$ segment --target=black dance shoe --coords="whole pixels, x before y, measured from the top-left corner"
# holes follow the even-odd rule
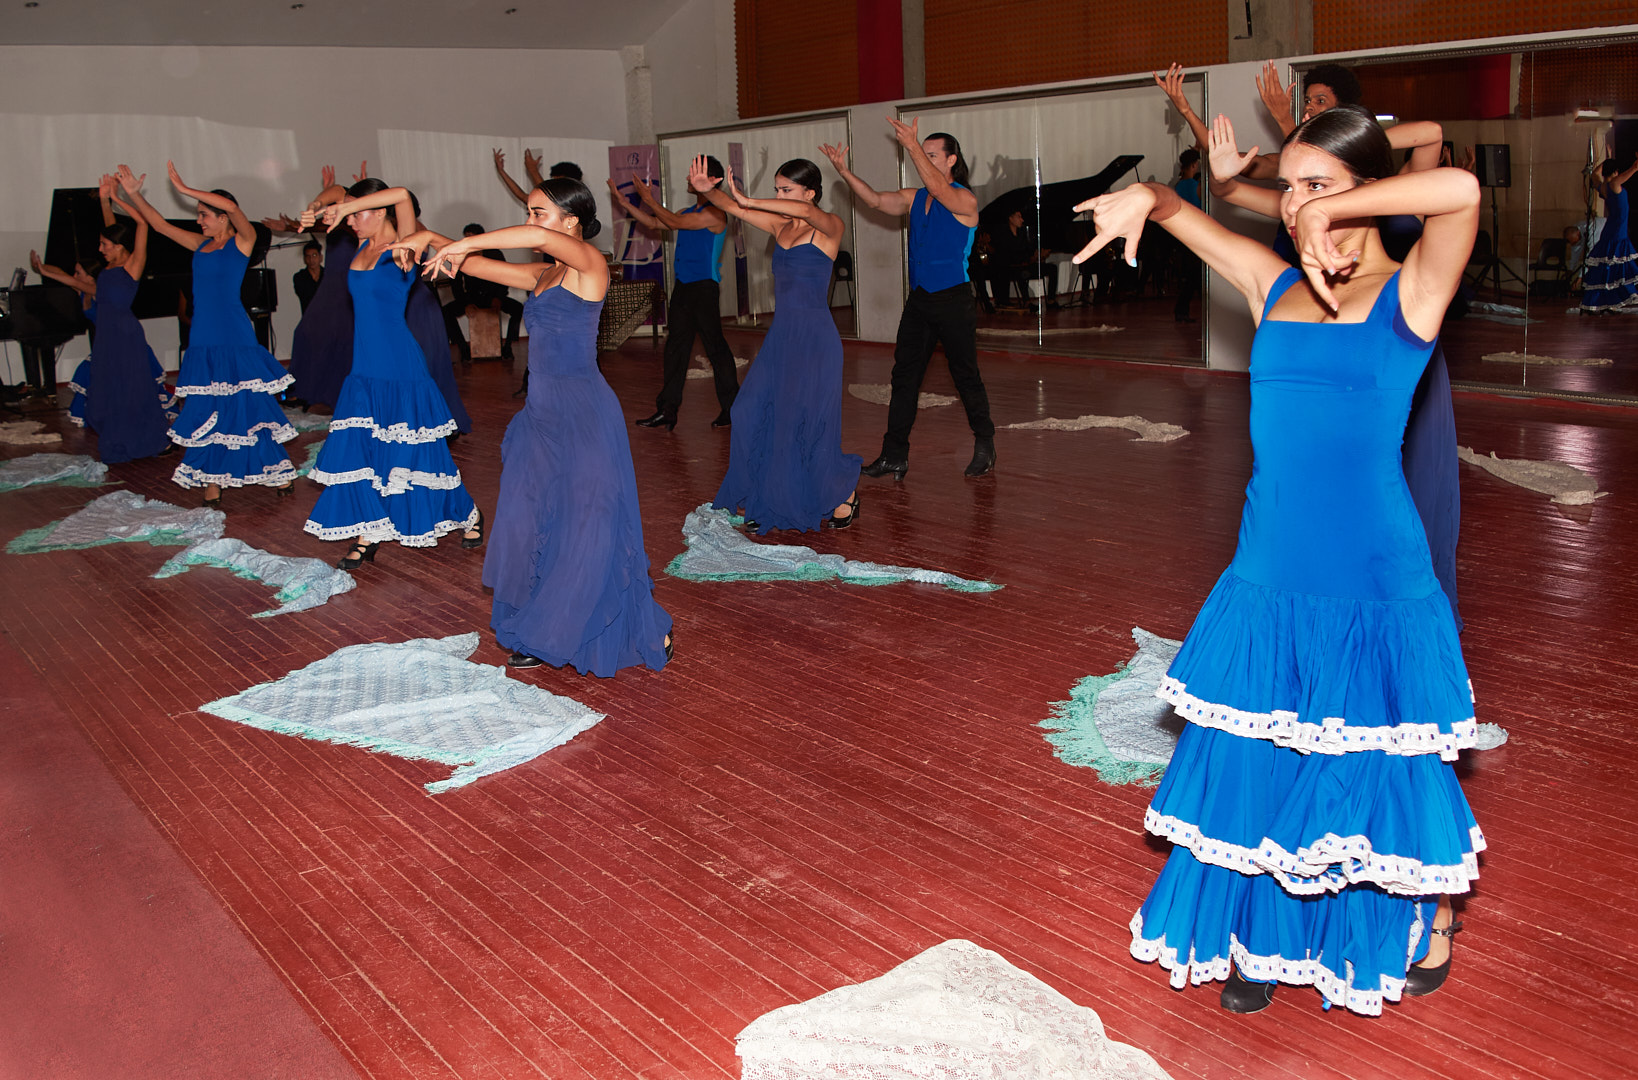
[[[669,413],[664,410],[658,410],[653,415],[635,421],[636,426],[648,428],[658,428],[663,427],[668,431],[674,429],[677,421],[676,413]]]
[[[1237,968],[1233,968],[1221,992],[1220,1003],[1223,1009],[1238,1014],[1248,1014],[1260,1012],[1271,1004],[1276,987],[1276,983],[1254,983],[1242,977]]]
[[[506,667],[521,669],[543,666],[545,662],[540,658],[514,650],[508,657],[506,661]]]
[[[993,471],[996,460],[996,455],[993,439],[978,438],[975,442],[975,448],[973,457],[963,474],[970,479],[985,476]]]
[[[1408,969],[1403,993],[1416,997],[1429,995],[1440,989],[1448,977],[1451,966],[1452,952],[1443,963],[1435,967],[1412,966]],[[1431,934],[1450,938],[1463,929],[1464,924],[1460,921],[1454,921],[1448,928],[1430,930]]]
[[[485,539],[485,518],[480,508],[476,523],[465,531],[478,533],[475,537],[463,535],[461,546],[465,549],[474,549],[482,547]]]
[[[293,494],[295,488],[294,479],[282,485],[275,487],[274,490],[279,498],[286,498]]]
[[[856,521],[859,514],[859,499],[856,491],[844,505],[850,508],[850,512],[845,517],[834,514],[826,520],[825,525],[834,529],[844,529],[849,527]]]
[[[902,481],[908,470],[908,460],[892,461],[884,454],[862,468],[863,475],[877,478],[889,475],[896,481]]]
[[[730,410],[724,408],[712,422],[711,426],[715,429],[726,428],[730,427],[732,423]]]
[[[356,541],[346,556],[337,563],[337,568],[349,572],[355,571],[365,562],[374,563],[376,552],[380,545],[379,542],[366,544]]]
[[[672,634],[667,634],[664,645],[664,654],[667,661],[670,661],[674,655],[674,640]]]

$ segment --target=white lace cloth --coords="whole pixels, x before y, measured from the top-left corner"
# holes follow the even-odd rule
[[[708,358],[702,354],[696,354],[692,359],[692,363],[686,373],[686,378],[694,380],[712,378],[714,377],[714,371],[711,367]],[[742,370],[748,366],[750,361],[745,357],[734,356],[735,369]]]
[[[1048,418],[1005,425],[1005,429],[1076,431],[1097,428],[1120,428],[1134,432],[1138,437],[1133,441],[1170,442],[1179,439],[1189,434],[1188,430],[1178,425],[1151,421],[1136,415],[1116,417],[1091,414],[1087,414],[1072,419]]]
[[[163,501],[149,499],[130,491],[116,491],[100,496],[72,515],[36,531],[24,544],[21,536],[9,546],[9,550],[41,551],[65,548],[83,548],[119,541],[151,541],[163,543],[185,544],[220,537],[225,527],[225,514],[219,510],[204,508],[184,509]]]
[[[45,432],[40,421],[26,421],[0,422],[0,442],[20,445],[61,443],[61,435],[53,432]]]
[[[573,700],[507,677],[503,668],[468,662],[480,639],[476,632],[444,638],[349,646],[277,680],[199,707],[214,716],[283,734],[359,747],[406,758],[459,766],[449,778],[424,785],[430,793],[437,794],[531,760],[597,724],[605,716]]]
[[[106,482],[107,467],[89,456],[54,453],[37,453],[0,462],[0,491],[8,491],[35,484],[65,482],[88,485]]]
[[[1597,481],[1585,471],[1563,462],[1525,459],[1501,459],[1493,452],[1487,456],[1480,455],[1468,447],[1459,446],[1457,452],[1460,460],[1481,468],[1504,481],[1549,496],[1552,502],[1567,505],[1587,505],[1610,493],[1597,490]]]
[[[854,397],[877,405],[888,406],[891,401],[891,386],[887,384],[849,384],[847,388],[849,394]],[[917,409],[923,409],[941,407],[954,404],[960,399],[956,396],[925,392],[920,392],[918,396]]]
[[[194,543],[167,561],[153,576],[161,579],[180,574],[197,565],[212,566],[230,570],[240,577],[258,581],[278,589],[275,599],[279,607],[255,614],[257,618],[305,610],[324,604],[331,596],[352,590],[356,585],[355,577],[316,558],[281,556],[249,545],[239,539],[221,538]]]
[[[965,940],[955,939],[938,944],[874,980],[833,990],[810,1001],[779,1008],[756,1019],[738,1035],[743,1080],[1167,1080],[1168,1074],[1143,1050],[1108,1039],[1099,1017],[997,954]]]

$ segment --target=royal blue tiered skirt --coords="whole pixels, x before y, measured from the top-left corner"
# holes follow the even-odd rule
[[[1175,986],[1228,978],[1231,962],[1247,979],[1316,986],[1327,1002],[1372,1015],[1401,997],[1408,967],[1426,953],[1426,933],[1439,895],[1466,892],[1478,873],[1477,853],[1486,846],[1450,764],[1476,737],[1471,693],[1447,599],[1441,590],[1419,599],[1379,601],[1317,596],[1249,583],[1228,570],[1207,600],[1159,691],[1188,722],[1144,820],[1147,829],[1177,845],[1132,924],[1132,955],[1168,968]]]
[[[259,345],[193,344],[188,349],[178,376],[177,395],[184,400],[170,431],[171,439],[187,449],[173,476],[173,481],[186,489],[214,484],[224,488],[251,485],[283,486],[296,478],[296,468],[280,444],[297,437],[274,396],[291,384],[291,376]]]

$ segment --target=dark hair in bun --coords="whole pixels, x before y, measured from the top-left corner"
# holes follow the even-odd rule
[[[130,252],[133,250],[135,242],[135,228],[130,222],[117,219],[114,223],[103,227],[99,233],[102,237]]]
[[[815,163],[807,159],[798,158],[787,161],[778,168],[776,175],[784,178],[814,193],[813,203],[817,206],[823,194],[823,179],[821,171]]]
[[[1284,146],[1300,143],[1314,147],[1340,160],[1356,182],[1380,179],[1393,175],[1396,171],[1388,138],[1373,114],[1361,106],[1344,104],[1315,115],[1297,127],[1284,141]]]
[[[547,196],[564,214],[577,217],[581,232],[581,239],[589,241],[601,231],[601,224],[597,217],[597,207],[591,192],[583,182],[566,177],[559,176],[543,179],[536,188]]]

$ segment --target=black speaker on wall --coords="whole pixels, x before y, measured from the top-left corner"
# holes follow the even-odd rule
[[[277,281],[273,270],[264,267],[247,270],[241,289],[241,300],[248,313],[254,316],[271,314],[277,309],[278,299]]]
[[[1475,171],[1481,186],[1493,188],[1507,188],[1511,186],[1510,163],[1510,144],[1477,144],[1475,148]]]

